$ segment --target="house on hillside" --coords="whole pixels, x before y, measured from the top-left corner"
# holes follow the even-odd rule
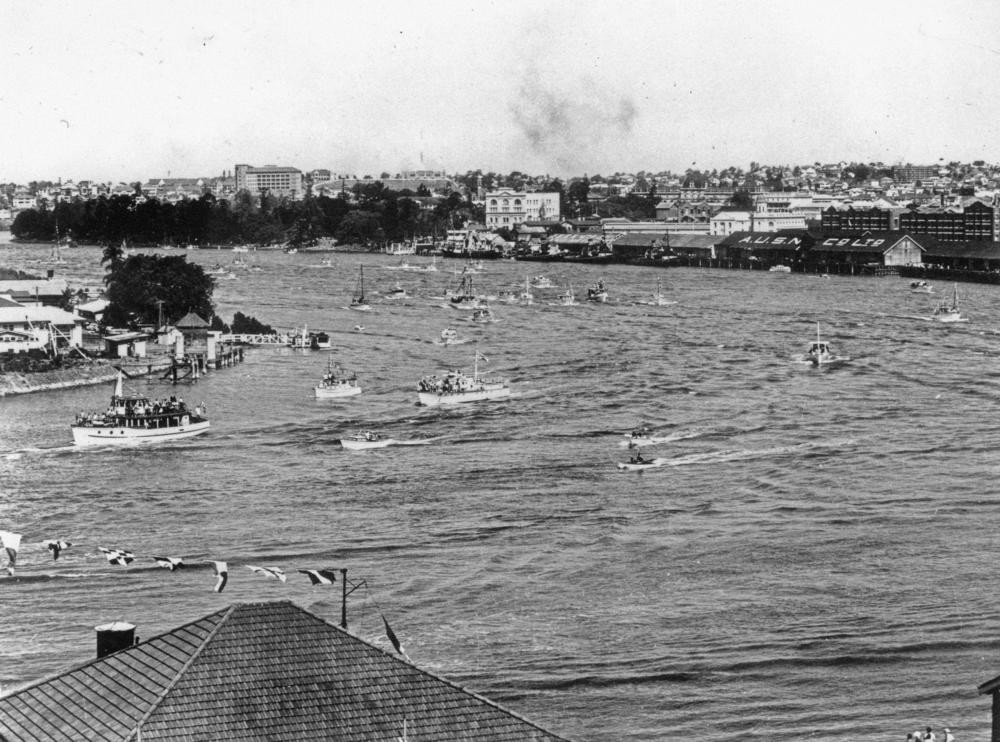
[[[62,301],[64,295],[68,288],[68,282],[64,279],[56,279],[53,274],[45,278],[6,280],[0,280],[0,295],[6,295],[23,304],[42,304],[52,306],[58,306]]]
[[[99,627],[98,658],[0,697],[0,740],[36,741],[61,739],[97,742],[210,741],[214,742],[328,740],[343,742],[397,741],[560,742],[564,739],[500,706],[358,638],[318,616],[287,601],[233,605],[148,640],[132,644],[134,626],[120,623]]]

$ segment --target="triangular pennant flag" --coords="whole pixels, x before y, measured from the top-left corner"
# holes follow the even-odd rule
[[[104,553],[109,564],[121,566],[127,565],[134,561],[134,553],[125,550],[115,549],[107,549],[103,547],[98,547],[100,551]]]
[[[336,577],[334,570],[322,570],[298,569],[297,571],[306,575],[310,580],[312,585],[330,585],[335,583]]]
[[[52,552],[54,561],[58,559],[61,551],[72,546],[70,542],[59,540],[51,540],[46,543],[47,548]]]
[[[398,653],[405,656],[404,652],[402,651],[401,644],[384,616],[382,615],[384,625],[387,638],[388,638],[397,652]]]
[[[20,545],[22,534],[4,531],[0,531],[0,543],[6,551],[8,559],[7,571],[10,575],[14,575],[14,567],[16,563],[17,555]]]
[[[157,556],[152,556],[152,559],[155,560],[160,567],[173,571],[184,566],[182,558]]]
[[[256,573],[271,578],[280,580],[282,582],[286,582],[287,579],[282,569],[271,567],[262,567],[250,565],[247,565],[247,568]]]
[[[205,563],[212,564],[215,573],[217,577],[217,581],[213,591],[220,593],[224,590],[228,580],[228,564],[224,561],[219,561],[205,560]]]

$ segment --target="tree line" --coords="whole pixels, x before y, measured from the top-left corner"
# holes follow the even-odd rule
[[[483,217],[483,211],[455,192],[445,198],[433,199],[388,189],[379,181],[357,185],[352,192],[294,200],[267,194],[256,196],[244,191],[227,200],[207,193],[196,199],[184,199],[174,203],[134,194],[103,195],[95,199],[60,201],[51,208],[42,207],[20,211],[11,227],[12,236],[17,240],[36,241],[70,240],[91,244],[127,243],[141,245],[291,244],[297,246],[313,244],[321,238],[332,238],[345,245],[436,236],[443,238],[446,230]]]

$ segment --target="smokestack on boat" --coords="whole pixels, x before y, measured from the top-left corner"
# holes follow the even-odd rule
[[[138,642],[135,636],[135,626],[126,622],[116,621],[95,627],[97,638],[97,658],[101,658],[127,648]]]

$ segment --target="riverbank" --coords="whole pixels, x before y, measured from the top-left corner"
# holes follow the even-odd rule
[[[118,369],[105,362],[97,362],[90,365],[83,365],[45,371],[24,373],[16,372],[0,373],[0,397],[98,384],[112,381],[117,378]]]

